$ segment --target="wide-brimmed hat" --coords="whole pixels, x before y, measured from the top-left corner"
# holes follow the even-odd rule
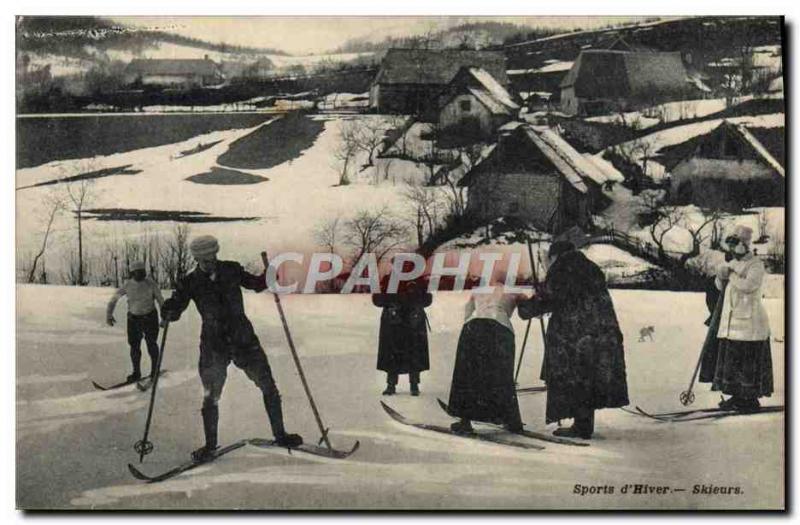
[[[208,235],[195,237],[190,243],[190,251],[193,257],[206,257],[214,255],[219,252],[219,245],[217,240],[214,236]]]
[[[743,225],[737,225],[734,229],[730,236],[735,237],[745,244],[750,244],[752,240],[753,233],[753,229],[747,226]]]

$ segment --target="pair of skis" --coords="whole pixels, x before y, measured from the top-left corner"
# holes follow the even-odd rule
[[[203,460],[190,460],[162,473],[155,475],[147,475],[132,464],[128,464],[129,472],[137,479],[150,483],[165,481],[178,475],[203,465],[208,464],[228,453],[249,445],[261,448],[283,448],[273,440],[261,438],[253,438],[240,440],[218,449],[210,458]],[[290,452],[298,451],[317,456],[335,459],[345,459],[355,452],[359,447],[358,440],[349,451],[340,451],[316,445],[305,443],[297,447],[286,449]]]
[[[625,412],[663,422],[688,422],[702,420],[716,420],[728,417],[739,416],[744,416],[768,413],[783,412],[785,409],[784,405],[774,405],[772,406],[760,407],[759,409],[745,412],[716,407],[712,408],[698,409],[659,413],[653,413],[646,411],[637,405],[635,409],[621,408]]]
[[[384,411],[394,420],[402,424],[425,430],[471,439],[505,445],[517,448],[543,450],[544,446],[532,443],[525,443],[509,439],[509,435],[517,435],[545,442],[575,446],[588,446],[588,443],[576,441],[569,439],[531,431],[523,430],[516,432],[501,431],[488,433],[480,432],[458,433],[447,427],[433,424],[413,422],[383,402],[380,403]],[[453,417],[447,404],[441,400],[437,399],[439,405],[444,412]]]
[[[152,377],[149,375],[136,380],[128,380],[109,386],[103,386],[94,381],[91,382],[95,388],[100,391],[107,391],[120,389],[130,385],[136,384],[137,389],[144,392],[148,390],[152,384]],[[161,370],[158,375],[164,375],[167,371],[165,370]]]

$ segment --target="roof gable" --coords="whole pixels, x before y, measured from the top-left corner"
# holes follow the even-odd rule
[[[660,157],[659,161],[670,171],[686,159],[697,156],[702,157],[709,154],[708,147],[714,150],[718,141],[723,140],[722,134],[731,137],[748,150],[753,158],[760,161],[768,166],[781,176],[785,178],[785,168],[781,162],[782,158],[778,151],[778,146],[782,146],[783,138],[783,133],[763,128],[755,128],[751,130],[742,124],[735,124],[724,120],[720,125],[707,133],[692,138],[682,143],[662,148],[658,153]],[[770,145],[770,149],[766,147],[758,137],[762,137]]]
[[[437,50],[427,49],[390,49],[382,61],[380,70],[374,82],[378,84],[422,84],[445,85],[451,82],[462,67],[474,67],[484,69],[502,85],[508,85],[508,79],[506,73],[506,59],[504,53],[493,51],[485,51],[446,49]]]
[[[480,166],[487,162],[500,162],[504,159],[497,157],[504,155],[514,157],[513,161],[519,163],[529,157],[534,150],[546,160],[548,164],[553,166],[570,185],[579,192],[584,193],[588,191],[587,181],[597,184],[602,184],[613,179],[578,152],[553,130],[545,127],[536,127],[525,125],[519,125],[509,129],[509,133],[499,139],[504,147],[496,148],[480,162],[475,164],[472,170],[465,175],[460,184],[469,185],[474,177],[480,175],[483,170]]]
[[[635,96],[646,97],[661,94],[679,94],[689,89],[691,84],[680,54],[676,52],[632,52],[612,50],[588,50],[582,52],[560,84],[561,88],[574,87],[577,96],[586,97],[619,98]]]

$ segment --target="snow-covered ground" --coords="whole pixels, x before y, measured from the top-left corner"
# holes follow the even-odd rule
[[[624,117],[620,114],[591,117],[584,120],[593,122],[616,123],[631,127],[635,126],[639,129],[645,129],[663,123],[704,117],[722,111],[728,107],[725,98],[711,99],[685,100],[665,103],[650,108],[624,113]],[[737,98],[738,105],[754,98],[750,95]]]
[[[410,397],[403,377],[397,397],[380,398],[384,378],[375,368],[379,313],[367,295],[285,296],[282,301],[306,372],[334,446],[345,448],[360,439],[361,447],[349,460],[339,461],[245,447],[213,463],[160,484],[144,484],[131,478],[125,463],[138,461],[132,447],[143,431],[149,395],[130,388],[114,392],[94,391],[89,380],[113,383],[129,372],[124,327],[109,328],[102,323],[109,289],[17,285],[17,505],[27,508],[109,509],[244,508],[408,508],[449,509],[490,508],[743,509],[783,507],[785,414],[769,414],[690,423],[662,423],[609,409],[597,413],[595,440],[583,448],[544,443],[545,450],[520,450],[412,429],[391,421],[378,405],[382,399],[412,419],[445,425],[452,421],[437,407],[436,398],[447,398],[466,295],[438,292],[430,309],[431,370],[422,375],[422,397]],[[654,411],[681,410],[677,395],[686,388],[704,337],[706,310],[703,294],[631,291],[612,291],[626,345],[627,372],[631,402]],[[203,441],[199,412],[202,390],[196,371],[199,318],[192,306],[181,321],[171,326],[163,360],[167,372],[160,385],[151,435],[156,448],[140,468],[157,473],[182,461]],[[314,442],[319,436],[290,357],[273,302],[267,295],[245,294],[246,307],[267,352],[283,398],[287,427]],[[231,366],[221,405],[220,439],[224,444],[244,437],[270,436],[259,394],[242,373]],[[776,391],[766,404],[784,404],[783,302],[769,298],[766,302],[773,332],[772,351]],[[543,348],[535,322],[523,363],[521,386],[537,385]],[[545,394],[519,396],[523,418],[532,430],[553,431],[544,425]],[[627,483],[644,483],[687,490],[663,495],[621,495],[618,490]],[[741,495],[695,495],[692,488],[701,484],[741,487]],[[577,484],[616,486],[615,495],[575,495]],[[715,406],[720,396],[697,384],[695,407]],[[638,342],[640,328],[654,326],[654,341]],[[514,318],[518,349],[526,323]]]

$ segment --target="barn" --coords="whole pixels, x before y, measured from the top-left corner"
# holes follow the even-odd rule
[[[670,200],[677,204],[693,204],[703,207],[733,211],[759,206],[785,206],[784,128],[757,128],[725,121],[708,133],[693,138],[683,143],[661,149],[659,161],[665,165],[670,177]]]
[[[127,66],[125,72],[126,83],[130,85],[176,87],[196,87],[218,85],[224,82],[225,78],[220,66],[207,57],[203,59],[134,59]]]
[[[689,75],[679,52],[633,52],[614,50],[586,50],[582,51],[560,84],[561,94],[561,109],[565,114],[583,116],[634,110],[673,100],[697,98],[699,89],[696,83]]]
[[[440,139],[446,143],[489,141],[494,138],[498,128],[516,117],[520,108],[506,89],[486,71],[480,68],[470,67],[460,69],[441,98],[439,116]]]
[[[414,115],[429,121],[435,121],[438,115],[439,98],[459,71],[465,67],[473,67],[482,69],[487,72],[502,86],[508,86],[505,55],[501,52],[451,49],[396,49],[388,50],[381,64],[380,69],[370,88],[370,108],[379,113],[390,113]]]
[[[591,214],[607,206],[607,200],[601,195],[610,176],[573,148],[551,128],[528,125],[514,122],[503,127],[497,144],[459,181],[459,185],[467,188],[467,213],[476,220],[484,222],[500,217],[512,218],[523,221],[540,230],[556,234],[575,226],[585,229],[591,227]]]

